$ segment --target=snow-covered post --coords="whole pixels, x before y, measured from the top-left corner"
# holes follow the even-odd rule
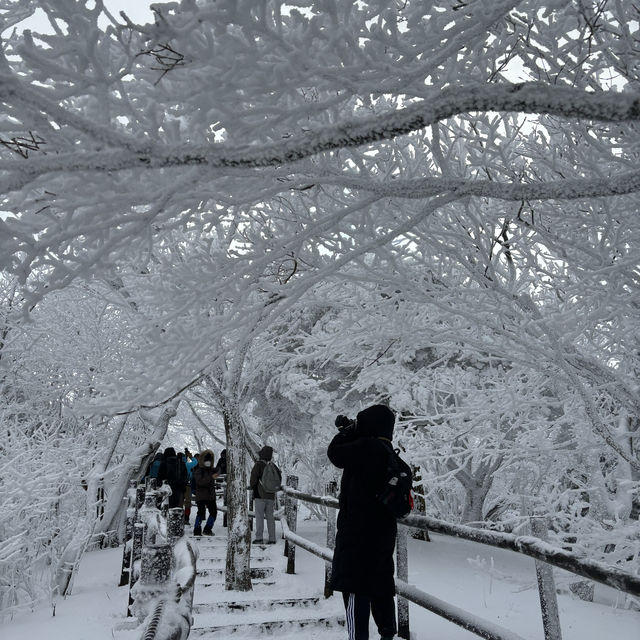
[[[160,510],[163,517],[167,519],[169,500],[169,496],[173,493],[167,481],[163,479],[162,485],[158,493],[159,503],[158,507]]]
[[[170,580],[173,560],[173,549],[171,544],[162,543],[155,545],[145,545],[142,550],[140,569],[140,577],[134,591],[135,601],[133,608],[133,613],[141,621],[148,615],[150,603],[164,592]]]
[[[545,640],[562,640],[555,583],[552,566],[536,559],[535,563],[541,609],[545,636]],[[548,539],[548,525],[546,517],[533,517],[530,519],[532,535],[544,541]]]
[[[296,533],[297,527],[297,500],[287,495],[285,506],[285,512],[287,524],[292,533]],[[287,574],[295,574],[295,544],[289,542],[286,546],[287,556]],[[293,475],[287,476],[286,485],[294,489],[298,489],[298,477],[296,476]]]
[[[138,512],[144,503],[145,491],[145,484],[138,484],[136,488],[135,503],[135,514],[134,521],[137,516]]]
[[[129,490],[123,499],[125,502],[126,516],[125,535],[124,539],[122,565],[119,586],[123,586],[129,583],[130,564],[131,556],[131,542],[133,535],[133,530],[136,513],[137,483],[131,480]]]
[[[167,540],[169,544],[174,545],[177,540],[184,535],[184,510],[180,507],[168,509],[167,524]]]
[[[172,545],[168,543],[163,543],[155,545],[145,545],[142,550],[141,560],[140,581],[141,585],[148,587],[160,586],[166,584],[169,580],[171,572],[172,560]]]
[[[403,526],[398,526],[396,542],[397,577],[404,582],[408,583],[408,548],[407,544],[408,534],[407,528]],[[409,612],[409,605],[408,600],[398,595],[397,600],[398,626],[398,636],[408,640],[410,637]]]
[[[145,527],[144,523],[136,522],[133,528],[133,533],[131,549],[129,591],[129,596],[127,612],[127,617],[133,616],[132,607],[134,600],[132,595],[132,591],[138,579],[140,571],[138,564],[141,559],[142,550],[145,531]]]
[[[331,507],[326,507],[327,521],[326,547],[333,550],[335,546],[336,528],[336,510]],[[331,575],[331,566],[329,563],[325,563],[325,575],[324,596],[327,598],[333,595],[333,590],[330,585]],[[335,481],[331,481],[326,484],[325,493],[328,496],[335,497],[337,493],[337,484]]]
[[[222,495],[223,505],[225,509],[223,513],[223,517],[222,526],[227,528],[227,519],[228,521],[227,514],[227,485],[226,476],[221,476],[217,479],[222,487]]]

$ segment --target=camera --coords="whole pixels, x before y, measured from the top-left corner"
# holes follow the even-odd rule
[[[350,429],[355,428],[355,420],[353,420],[344,415],[338,415],[335,420],[335,426],[341,431],[345,429]]]

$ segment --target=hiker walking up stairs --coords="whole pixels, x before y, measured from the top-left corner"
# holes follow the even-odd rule
[[[250,592],[225,591],[224,579],[226,547],[227,543],[226,530],[217,529],[214,536],[205,538],[198,537],[195,541],[199,550],[193,609],[194,619],[189,638],[222,638],[232,634],[234,639],[251,638],[262,635],[267,636],[277,634],[279,638],[302,638],[313,640],[343,640],[345,633],[343,625],[344,620],[337,599],[325,600],[318,592],[314,592],[306,585],[301,577],[286,574],[286,559],[282,553],[282,543],[272,544],[253,544],[251,550],[251,576],[254,590]]]

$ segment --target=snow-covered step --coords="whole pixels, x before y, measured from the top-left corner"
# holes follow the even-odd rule
[[[211,577],[215,578],[218,577],[223,578],[225,575],[225,567],[220,567],[200,568],[198,565],[197,576],[204,577]],[[250,573],[251,579],[262,579],[271,577],[274,572],[274,568],[270,566],[265,566],[263,567],[250,567]]]
[[[297,632],[304,629],[306,634],[308,629],[317,630],[321,628],[336,629],[344,625],[344,616],[333,615],[321,617],[290,617],[286,620],[278,619],[257,621],[253,622],[244,621],[236,624],[218,624],[206,625],[197,618],[190,632],[190,637],[224,637],[231,634],[241,634],[251,636],[262,634],[272,634],[276,632]]]
[[[317,606],[320,601],[320,597],[308,597],[306,598],[297,598],[267,599],[240,601],[206,602],[200,602],[194,603],[193,608],[194,613],[215,613],[216,611],[225,612],[238,612],[240,613],[251,610],[258,611],[268,611],[277,608],[290,608],[294,607],[298,609],[308,608]]]
[[[200,557],[197,562],[197,570],[207,570],[224,569],[226,565],[226,558],[220,558]],[[251,567],[263,568],[265,565],[273,566],[273,558],[263,557],[255,558],[251,557]]]
[[[195,587],[198,594],[198,589],[214,588],[217,589],[224,589],[224,580],[222,577],[220,580],[214,581],[209,577],[205,577],[205,579],[196,579]],[[272,579],[254,579],[252,581],[254,586],[272,586],[276,584],[276,581]]]

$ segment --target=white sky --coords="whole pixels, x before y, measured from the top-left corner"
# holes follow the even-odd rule
[[[105,7],[113,16],[118,17],[120,11],[124,11],[133,22],[141,24],[149,23],[154,21],[153,14],[149,7],[153,3],[157,1],[137,0],[102,0]],[[42,10],[37,9],[34,15],[20,25],[19,29],[30,29],[37,32],[46,32],[51,30],[48,20]]]

